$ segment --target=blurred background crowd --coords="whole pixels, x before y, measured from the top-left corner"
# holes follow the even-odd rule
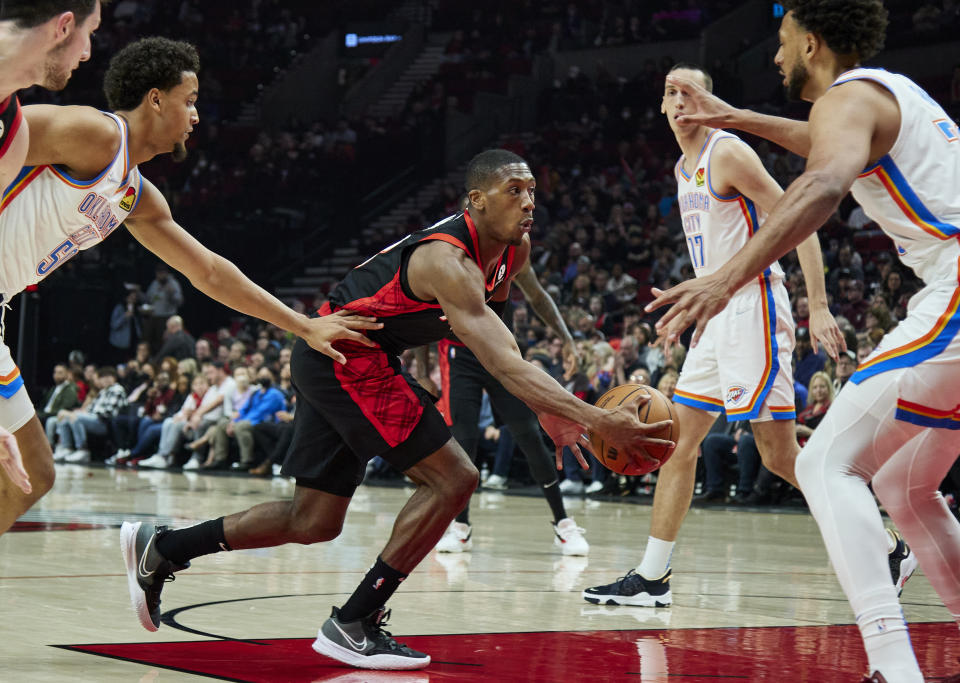
[[[665,354],[654,343],[657,313],[644,312],[653,287],[664,288],[694,276],[681,229],[673,169],[680,152],[659,110],[665,72],[694,48],[711,73],[721,98],[789,116],[805,117],[805,107],[786,103],[777,90],[751,89],[750,65],[771,73],[769,34],[778,21],[776,3],[678,0],[491,0],[479,6],[452,0],[317,2],[301,0],[245,0],[234,2],[120,0],[107,6],[91,59],[62,93],[28,92],[22,101],[105,106],[99,85],[111,54],[135,37],[157,33],[196,43],[201,56],[199,123],[184,164],[161,157],[141,169],[168,197],[177,220],[209,247],[235,261],[252,279],[280,293],[299,311],[317,310],[341,272],[324,273],[301,288],[283,287],[339,249],[350,266],[400,237],[458,210],[463,192],[458,169],[469,155],[496,144],[526,157],[538,181],[532,262],[545,289],[558,304],[578,349],[579,365],[571,376],[562,369],[563,340],[540,322],[516,290],[504,316],[523,353],[588,402],[619,383],[643,382],[671,395],[686,353],[682,344]],[[124,233],[78,256],[17,302],[7,338],[25,340],[19,363],[41,392],[35,398],[60,461],[275,474],[288,442],[295,406],[289,380],[289,336],[255,320],[234,317],[155,261]],[[893,245],[849,198],[820,232],[830,306],[844,333],[848,349],[835,363],[810,343],[805,282],[793,252],[782,260],[797,329],[795,364],[799,440],[806,440],[856,366],[899,321],[920,282],[897,262]],[[726,424],[722,417],[702,449],[699,501],[756,504],[802,502],[798,494],[761,467],[747,424]],[[408,44],[415,34],[438,54],[435,66],[410,82],[392,108],[347,106],[398,59],[402,45],[354,56],[348,36],[391,32],[395,26]],[[960,24],[960,1],[888,2],[892,17],[887,47],[896,57],[951,38]],[[485,411],[483,461],[488,488],[521,487],[529,480],[506,427]],[[642,499],[652,493],[655,477],[619,477],[599,467],[583,472],[570,463],[565,471],[565,493]],[[283,84],[295,79],[318,53],[333,55],[327,93],[338,103],[318,109],[284,106]],[[915,76],[955,117],[960,110],[960,68],[942,62]],[[784,187],[803,171],[803,160],[760,140],[748,138],[770,172]],[[710,57],[710,29],[757,6],[764,18]],[[489,102],[508,103],[519,109],[491,139],[474,138],[490,116]],[[374,460],[370,477],[397,476]],[[405,202],[429,185],[435,189],[420,202]],[[385,84],[374,102],[386,103]],[[944,483],[954,493],[960,480]]]

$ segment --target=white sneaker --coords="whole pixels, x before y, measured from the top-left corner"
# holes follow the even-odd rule
[[[278,463],[273,463],[271,467],[272,475],[275,477],[281,477],[282,465]]]
[[[199,469],[201,464],[200,458],[195,454],[184,464],[182,468],[185,471],[193,471]]]
[[[496,474],[491,474],[483,484],[483,488],[495,490],[508,490],[507,478]]]
[[[584,529],[577,526],[573,518],[568,517],[557,522],[554,526],[555,533],[554,544],[561,549],[563,555],[586,556],[589,551],[589,545],[583,535]]]
[[[74,451],[70,448],[62,445],[58,445],[53,452],[53,456],[54,462],[61,463],[65,461],[66,456],[72,453]]]
[[[63,462],[74,464],[88,464],[91,460],[91,454],[89,450],[84,448],[77,449],[69,453],[64,457]]]
[[[603,482],[595,480],[588,485],[585,490],[585,494],[590,494],[598,492],[602,490],[604,486]]]
[[[583,494],[584,490],[584,486],[582,481],[575,481],[571,479],[566,479],[559,484],[560,493],[576,495]]]
[[[166,457],[158,453],[157,453],[138,463],[139,468],[156,469],[166,469],[168,465]]]
[[[439,542],[436,547],[437,551],[443,553],[459,553],[472,550],[472,530],[470,525],[453,521]]]

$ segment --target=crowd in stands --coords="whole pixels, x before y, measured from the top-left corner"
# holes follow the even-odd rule
[[[653,345],[656,315],[644,312],[653,287],[666,288],[693,275],[680,222],[673,168],[679,153],[659,109],[663,77],[673,60],[664,58],[628,81],[601,74],[593,78],[574,70],[540,96],[538,130],[507,145],[529,161],[538,181],[532,262],[546,291],[557,301],[578,348],[579,365],[570,377],[562,371],[563,341],[542,325],[516,291],[504,317],[526,358],[547,370],[578,396],[591,402],[610,387],[629,382],[651,384],[671,397],[686,352],[681,344],[666,354]],[[115,365],[97,368],[74,356],[54,369],[54,389],[37,404],[59,461],[84,463],[97,458],[116,466],[235,469],[269,475],[278,469],[289,440],[295,407],[290,387],[289,338],[278,330],[252,325],[189,337],[199,320],[180,320],[176,278],[160,269],[144,294],[132,287],[115,308],[110,331]],[[794,253],[781,260],[798,329],[795,368],[799,440],[808,439],[839,389],[887,331],[904,317],[908,299],[921,285],[911,272],[898,265],[892,244],[850,199],[820,232],[830,304],[849,347],[836,364],[811,346],[805,281]],[[424,86],[391,129],[374,119],[291,125],[288,130],[254,135],[245,146],[217,144],[198,152],[181,185],[180,206],[207,206],[209,198],[249,200],[257,187],[279,187],[277,196],[316,192],[321,174],[343,169],[401,137],[414,146],[425,117],[437,117],[452,92],[442,78]],[[453,75],[470,72],[484,79],[528,67],[530,55],[540,50],[646,40],[661,27],[696,30],[707,17],[689,10],[697,3],[640,1],[504,3],[480,10],[452,0],[436,0],[436,27],[460,26],[448,50]],[[738,501],[762,504],[797,495],[762,468],[747,424],[720,422],[703,446],[703,499]],[[227,11],[194,0],[168,3],[119,2],[107,7],[118,16],[159,25],[184,18],[196,41],[208,40],[202,26],[208,12],[226,11],[225,21],[253,17],[272,38],[263,49],[286,50],[305,25],[277,11],[277,3],[246,1]],[[565,492],[623,496],[650,494],[656,475],[638,479],[612,475],[597,465],[585,473],[569,461],[562,486]],[[490,489],[524,478],[507,430],[487,415],[484,425]],[[360,249],[370,253],[459,209],[462,191],[451,184],[435,204],[388,233],[375,233]],[[751,139],[768,171],[785,187],[803,170],[803,160]],[[246,39],[241,31],[218,47],[224,60]],[[302,310],[320,308],[323,296],[293,303]],[[501,46],[485,44],[478,36],[497,35]],[[960,67],[953,76],[960,103]],[[940,5],[942,15],[957,3],[945,0]],[[375,461],[370,474],[386,473]],[[636,18],[647,35],[635,34]],[[221,98],[214,86],[211,107]],[[120,32],[110,40],[125,43]]]

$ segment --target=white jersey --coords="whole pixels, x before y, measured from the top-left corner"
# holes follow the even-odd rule
[[[720,130],[712,130],[708,136],[694,165],[693,176],[688,176],[684,169],[685,157],[681,157],[676,166],[675,173],[678,186],[678,200],[686,241],[696,277],[712,274],[717,271],[739,252],[762,223],[763,216],[751,200],[739,193],[726,196],[718,195],[712,187],[710,170],[712,153],[719,140],[730,139],[745,145],[736,135]],[[773,280],[783,280],[783,272],[777,262],[764,273]]]
[[[5,302],[28,286],[39,282],[73,256],[101,242],[122,223],[137,205],[140,195],[142,179],[137,166],[130,167],[127,123],[115,114],[103,113],[115,121],[121,132],[121,144],[111,164],[92,180],[82,181],[71,178],[64,168],[54,165],[24,168],[13,183],[7,188],[0,203],[0,297]]]
[[[897,138],[889,153],[862,172],[852,186],[852,194],[864,211],[895,242],[901,261],[929,284],[945,278],[957,283],[960,246],[957,238],[960,233],[960,134],[955,123],[925,91],[905,76],[880,69],[861,68],[845,72],[836,79],[834,86],[854,80],[868,80],[880,84],[892,93],[899,106],[901,122]]]

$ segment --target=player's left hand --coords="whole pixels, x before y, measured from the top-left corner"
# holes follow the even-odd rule
[[[581,445],[585,447],[589,446],[589,440],[585,434],[586,430],[584,426],[564,418],[549,414],[538,414],[540,423],[556,446],[555,453],[557,470],[563,470],[563,446],[569,447],[583,469],[588,469],[589,465],[580,449]]]
[[[578,369],[580,360],[579,352],[575,343],[571,340],[564,344],[562,351],[564,374],[563,376],[565,381],[571,379]]]
[[[656,298],[645,307],[647,313],[669,304],[674,304],[656,324],[656,329],[664,345],[664,354],[668,353],[672,344],[678,343],[681,335],[693,322],[697,324],[691,343],[691,348],[697,345],[699,339],[709,320],[726,307],[729,300],[726,288],[719,285],[714,276],[705,276],[685,281],[665,291],[655,288],[651,290]]]
[[[22,457],[15,436],[4,428],[0,427],[0,465],[14,484],[26,494],[31,494],[32,488],[28,474],[23,466]]]
[[[342,309],[334,313],[317,318],[309,319],[307,323],[307,331],[301,336],[312,348],[328,356],[337,362],[343,364],[347,362],[346,357],[332,346],[332,342],[336,340],[349,340],[373,347],[377,346],[374,342],[356,330],[382,329],[383,324],[376,322],[376,318],[359,315],[346,309]]]
[[[839,358],[839,353],[847,350],[846,340],[834,318],[827,308],[811,308],[809,316],[809,329],[811,340],[811,345],[814,353],[818,353],[818,343],[822,346],[831,359],[837,362]]]

